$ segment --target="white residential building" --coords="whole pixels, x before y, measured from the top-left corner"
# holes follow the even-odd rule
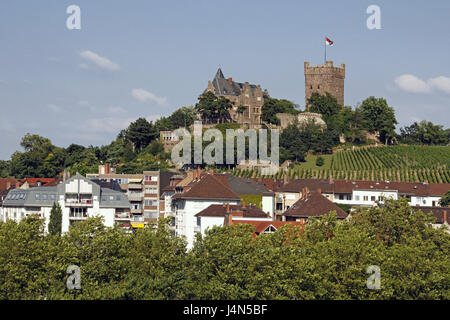
[[[45,227],[47,231],[50,218],[50,212],[54,203],[57,202],[60,206],[62,210],[62,233],[68,232],[70,226],[78,221],[82,221],[90,217],[99,216],[103,217],[105,226],[111,226],[129,223],[131,218],[130,209],[130,203],[124,193],[106,188],[102,188],[97,184],[77,173],[75,176],[64,182],[52,187],[37,187],[24,190],[22,189],[14,189],[9,192],[3,203],[3,207],[4,211],[3,220],[13,219],[18,222],[27,216],[32,215],[38,215],[45,220]]]

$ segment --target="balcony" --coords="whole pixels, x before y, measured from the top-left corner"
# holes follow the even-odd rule
[[[69,219],[72,220],[84,220],[88,218],[89,217],[87,213],[78,213],[70,212],[69,215]]]
[[[129,183],[131,184],[128,184],[128,189],[137,189],[142,190],[142,186],[143,188],[142,184],[133,183]]]
[[[132,208],[131,211],[132,214],[141,214],[143,213],[143,209],[141,208],[136,208],[138,209]]]
[[[66,199],[65,202],[65,206],[68,207],[91,207],[93,206],[92,199],[80,199],[82,200],[76,199]]]
[[[115,215],[115,219],[118,220],[124,220],[131,221],[131,213],[116,213]]]
[[[143,195],[143,193],[128,193],[128,200],[131,201],[142,201]]]
[[[142,216],[135,216],[133,215],[130,220],[130,221],[135,222],[144,222],[144,217]]]

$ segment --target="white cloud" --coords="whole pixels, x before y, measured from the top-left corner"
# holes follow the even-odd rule
[[[450,93],[450,77],[440,76],[438,77],[429,79],[428,82],[429,86],[433,87],[446,93]]]
[[[140,102],[153,101],[160,105],[164,105],[167,103],[167,99],[163,97],[159,97],[143,89],[133,89],[131,93],[132,96]]]
[[[396,78],[395,81],[396,85],[401,89],[408,92],[415,93],[429,93],[430,91],[430,86],[424,81],[413,75],[409,74],[405,74]]]
[[[94,52],[87,50],[80,53],[80,56],[84,59],[94,64],[100,68],[110,71],[115,71],[120,69],[120,66],[116,63],[112,62],[112,61],[105,57],[103,57]],[[86,67],[80,65],[81,68]]]

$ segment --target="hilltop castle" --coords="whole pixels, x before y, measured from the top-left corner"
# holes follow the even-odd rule
[[[230,115],[233,121],[241,124],[247,128],[261,128],[261,107],[263,106],[265,99],[270,97],[267,89],[262,90],[260,85],[249,84],[248,82],[242,83],[235,82],[232,78],[225,79],[221,69],[219,68],[213,80],[208,82],[208,86],[205,92],[209,91],[213,93],[217,96],[222,96],[227,98],[233,103],[233,107],[230,111]],[[237,111],[239,106],[247,107],[245,111],[241,113]]]
[[[305,105],[308,110],[308,101],[312,94],[316,92],[323,95],[327,92],[336,98],[339,104],[344,105],[344,90],[345,68],[345,63],[337,67],[333,66],[333,61],[326,61],[326,65],[310,66],[307,60],[304,64],[305,86]]]

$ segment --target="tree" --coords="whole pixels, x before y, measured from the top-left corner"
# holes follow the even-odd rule
[[[267,123],[279,125],[280,121],[276,116],[277,113],[283,113],[296,114],[300,112],[295,109],[294,103],[285,99],[281,99],[269,98],[265,99],[264,103],[261,109],[261,119]]]
[[[212,92],[208,91],[198,97],[199,102],[196,104],[195,108],[198,113],[200,113],[202,120],[206,123],[222,123],[231,119],[229,111],[232,107],[230,100],[224,97],[219,97],[215,96]]]
[[[173,126],[173,130],[181,127],[188,127],[192,125],[197,118],[197,113],[194,107],[190,106],[188,107],[183,107],[178,109],[174,111],[170,117],[170,120]]]
[[[334,116],[338,115],[340,111],[344,108],[337,102],[337,99],[327,92],[325,95],[321,95],[315,92],[314,92],[308,100],[308,106],[307,110],[310,112],[318,113],[322,115],[325,122],[328,123],[328,120]]]
[[[126,134],[126,139],[132,142],[134,146],[135,150],[141,151],[144,148],[154,139],[157,138],[158,134],[155,129],[152,125],[153,124],[149,122],[144,118],[140,118],[135,121],[131,123],[127,129]]]
[[[446,192],[445,195],[442,196],[439,202],[439,205],[443,207],[447,207],[450,206],[450,190]]]
[[[376,98],[372,96],[363,101],[361,105],[361,110],[362,116],[365,122],[366,129],[370,132],[374,132],[378,131],[380,135],[380,140],[387,144],[393,140],[396,135],[395,131],[395,126],[397,122],[395,115],[394,109],[388,105],[386,99],[382,98]]]
[[[315,161],[316,166],[319,166],[320,167],[324,165],[324,158],[320,156],[319,155],[316,159],[316,163]]]
[[[431,122],[427,121],[422,121],[419,123],[415,122],[410,126],[406,126],[400,129],[401,134],[400,135],[401,142],[411,144],[443,145],[448,144],[450,140],[446,132],[441,125],[435,125]]]
[[[54,201],[52,208],[50,212],[50,219],[49,223],[48,228],[49,233],[53,235],[59,235],[61,234],[62,226],[62,210],[58,203]]]

